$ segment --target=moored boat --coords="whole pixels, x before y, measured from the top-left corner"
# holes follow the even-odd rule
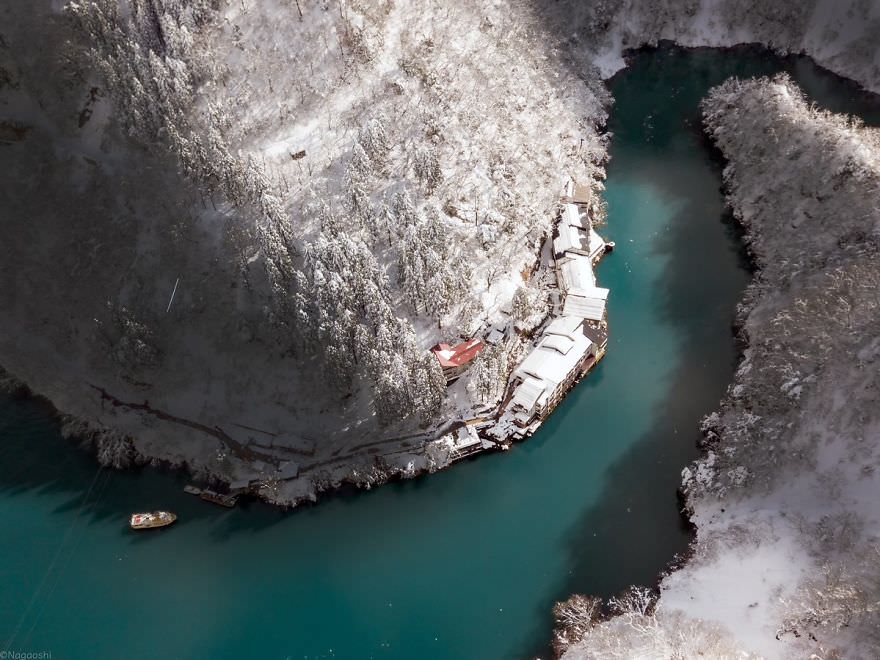
[[[230,508],[234,507],[237,501],[237,496],[233,495],[226,495],[207,489],[203,489],[199,495],[200,498],[218,505]]]
[[[156,512],[137,513],[133,513],[130,518],[130,527],[137,530],[163,527],[171,524],[176,521],[177,517],[175,513],[164,511],[154,511]]]

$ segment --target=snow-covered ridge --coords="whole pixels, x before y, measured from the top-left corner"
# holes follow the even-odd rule
[[[731,206],[747,232],[746,240],[758,270],[738,315],[749,347],[719,412],[705,419],[706,457],[683,473],[685,495],[698,533],[690,561],[662,581],[659,601],[639,610],[622,605],[623,617],[575,633],[582,639],[567,651],[565,658],[644,657],[840,657],[875,657],[880,651],[880,574],[878,570],[880,430],[878,411],[880,336],[877,331],[880,306],[880,131],[810,108],[790,79],[780,77],[772,80],[730,81],[712,91],[704,106],[707,129],[729,162],[724,174]]]

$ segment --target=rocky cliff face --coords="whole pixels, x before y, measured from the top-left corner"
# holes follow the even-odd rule
[[[662,582],[659,601],[646,608],[622,607],[624,615],[592,629],[566,653],[565,658],[703,655],[734,657],[745,651],[768,657],[804,657],[814,652],[822,657],[872,657],[880,651],[880,573],[878,569],[880,430],[880,210],[880,131],[810,107],[789,78],[743,82],[734,79],[713,90],[704,103],[705,126],[728,161],[724,176],[730,204],[742,225],[758,272],[739,310],[740,328],[749,346],[720,410],[704,420],[706,457],[683,472],[683,489],[698,532],[692,559]]]

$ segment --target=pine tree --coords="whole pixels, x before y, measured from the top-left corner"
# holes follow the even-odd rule
[[[466,389],[472,401],[479,404],[486,402],[485,392],[486,388],[485,383],[491,377],[485,360],[479,355],[473,362],[467,373],[468,382]]]
[[[410,390],[412,394],[413,411],[425,422],[432,420],[439,410],[446,388],[446,382],[438,363],[432,355],[425,355],[423,351],[420,355],[410,355]]]
[[[427,191],[429,195],[442,180],[442,172],[437,154],[435,149],[431,147],[421,147],[416,151],[413,161],[413,171],[416,177]]]
[[[385,195],[383,194],[380,210],[376,216],[375,223],[377,231],[384,231],[386,235],[388,247],[392,247],[392,228],[395,224],[395,218],[394,213],[388,204]]]
[[[405,228],[417,224],[419,218],[413,201],[408,191],[405,189],[398,192],[393,196],[392,205],[395,226],[394,231],[399,234]]]
[[[373,175],[374,166],[369,156],[360,142],[356,141],[352,152],[352,156],[346,168],[346,175],[348,179],[355,182],[364,183]]]
[[[487,403],[497,401],[503,393],[508,379],[508,354],[503,346],[489,347],[481,352],[473,362],[468,372],[468,383],[467,390],[473,401],[480,403]]]
[[[368,156],[380,169],[384,169],[390,149],[390,143],[385,126],[386,120],[384,116],[379,116],[368,121],[361,130],[358,137],[358,141],[362,146]]]

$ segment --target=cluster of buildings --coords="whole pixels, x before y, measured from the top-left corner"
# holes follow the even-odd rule
[[[593,266],[614,244],[607,244],[594,230],[587,211],[578,203],[571,201],[565,203],[553,237],[553,256],[560,296],[556,317],[543,330],[535,347],[513,373],[513,394],[508,408],[517,427],[526,428],[546,417],[558,404],[567,392],[605,353],[608,338],[605,317],[609,290],[596,286]]]
[[[606,288],[597,287],[593,267],[608,249],[608,245],[595,231],[587,213],[574,203],[569,203],[564,205],[561,219],[558,223],[553,241],[553,250],[558,282],[563,299],[562,314],[568,316],[577,316],[596,322],[604,320],[605,306],[609,292]]]
[[[515,424],[523,429],[535,421],[543,419],[556,407],[567,392],[603,355],[607,346],[607,332],[603,327],[587,324],[582,316],[562,316],[553,320],[545,329],[535,347],[513,373],[514,388],[510,406]]]
[[[514,371],[507,396],[501,405],[497,422],[490,422],[489,434],[501,438],[520,437],[532,432],[559,403],[572,386],[602,358],[607,348],[606,304],[610,290],[597,286],[593,267],[614,245],[603,240],[593,229],[588,209],[589,194],[579,196],[575,186],[571,183],[563,199],[562,211],[552,236],[552,255],[558,286],[558,298],[551,322],[542,329],[532,350]],[[442,367],[448,382],[452,382],[463,373],[491,339],[488,335],[486,340],[474,338],[454,346],[439,343],[431,350]],[[455,450],[477,446],[476,432],[469,430],[470,435],[455,439]]]

